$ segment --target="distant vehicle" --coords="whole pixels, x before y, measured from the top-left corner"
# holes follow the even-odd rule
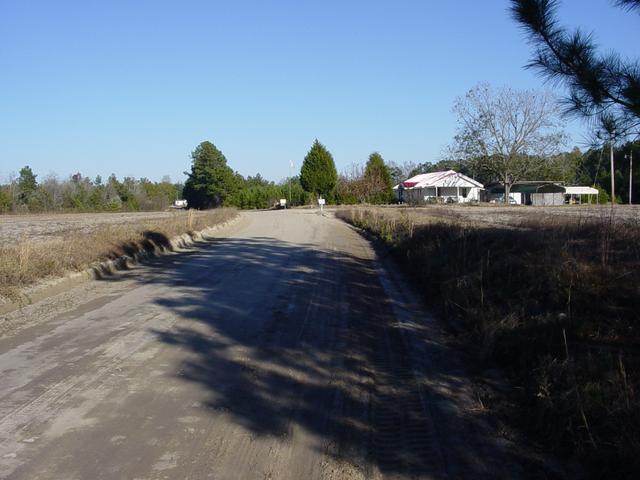
[[[501,197],[490,200],[489,203],[496,204],[504,204],[504,195],[501,196]],[[513,197],[509,197],[509,204],[512,205],[517,205],[518,203]]]
[[[188,207],[188,203],[187,200],[183,199],[181,200],[175,200],[171,207],[171,208],[178,209],[185,209]]]
[[[279,210],[288,208],[287,205],[287,200],[285,199],[279,199],[278,201],[274,201],[271,206],[271,209]]]

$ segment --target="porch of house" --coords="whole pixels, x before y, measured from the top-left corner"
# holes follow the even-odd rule
[[[433,187],[413,188],[404,190],[404,201],[411,203],[421,203],[425,202],[446,203],[464,203],[479,200],[478,195],[478,188],[474,187],[437,187]]]

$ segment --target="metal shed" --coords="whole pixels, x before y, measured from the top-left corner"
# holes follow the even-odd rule
[[[564,205],[565,187],[554,182],[538,181],[526,182],[517,182],[512,185],[510,191],[510,203],[517,204],[542,206],[555,205]],[[503,184],[494,184],[486,187],[490,201],[504,201],[505,189]]]

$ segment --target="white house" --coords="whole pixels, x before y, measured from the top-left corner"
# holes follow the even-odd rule
[[[418,204],[432,201],[437,202],[446,202],[463,203],[480,200],[480,191],[484,188],[482,184],[468,177],[453,170],[444,171],[421,174],[415,176],[395,186],[396,197],[399,202]]]

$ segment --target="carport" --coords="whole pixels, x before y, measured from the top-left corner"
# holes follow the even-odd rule
[[[568,203],[573,204],[580,204],[584,202],[582,202],[583,196],[587,196],[588,203],[592,203],[592,199],[593,195],[596,195],[596,203],[599,203],[599,191],[595,188],[590,187],[586,186],[566,186],[565,189],[565,196],[567,197]]]

